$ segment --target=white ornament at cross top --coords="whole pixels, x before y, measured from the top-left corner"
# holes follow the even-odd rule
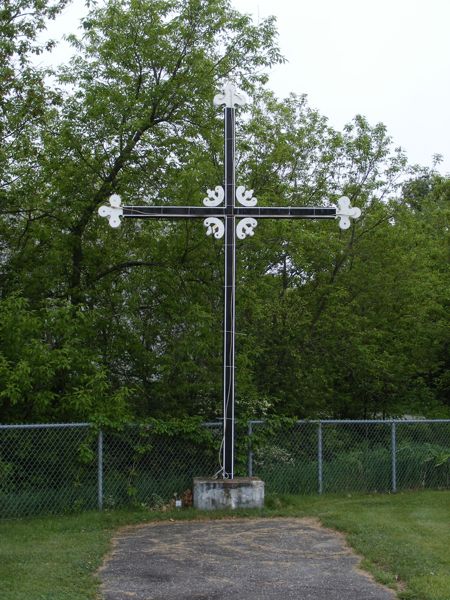
[[[357,219],[361,216],[361,210],[357,207],[351,207],[349,198],[343,195],[337,202],[339,208],[336,209],[336,217],[340,217],[339,227],[342,229],[348,229],[350,226],[350,218]]]
[[[223,104],[228,108],[232,108],[236,105],[244,106],[248,102],[247,97],[243,92],[238,92],[236,87],[232,82],[227,82],[223,89],[223,94],[217,94],[214,98],[214,105],[219,106]]]
[[[114,194],[109,198],[110,206],[101,206],[98,210],[98,214],[103,217],[107,217],[109,221],[110,226],[114,228],[119,227],[121,223],[120,219],[123,215],[123,210],[121,206],[121,198],[118,194]]]

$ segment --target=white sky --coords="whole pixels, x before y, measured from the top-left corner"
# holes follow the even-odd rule
[[[444,154],[444,160],[438,168],[443,173],[450,173],[450,0],[331,0],[232,0],[233,5],[242,12],[252,14],[256,22],[271,14],[276,15],[281,50],[289,62],[273,69],[269,85],[279,97],[285,97],[291,92],[308,94],[310,105],[329,118],[330,124],[339,129],[357,114],[364,114],[372,125],[381,121],[385,124],[396,145],[403,146],[411,162],[431,167],[433,154]],[[51,28],[51,35],[56,38],[62,34],[75,31],[78,19],[85,11],[82,0],[75,0]],[[63,60],[64,52],[62,47],[57,53],[58,60]]]

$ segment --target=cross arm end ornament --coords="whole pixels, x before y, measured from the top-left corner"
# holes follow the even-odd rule
[[[119,227],[121,223],[120,219],[123,215],[123,210],[121,206],[121,198],[118,194],[114,194],[109,198],[110,206],[100,206],[98,210],[98,214],[102,217],[108,218],[110,226],[114,228]]]
[[[351,207],[349,197],[343,196],[337,201],[338,207],[336,210],[336,217],[340,218],[339,227],[342,229],[348,229],[350,226],[350,218],[357,219],[361,216],[361,210],[357,207]]]

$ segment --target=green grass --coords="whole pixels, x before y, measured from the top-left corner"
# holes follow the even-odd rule
[[[397,590],[399,598],[411,600],[450,600],[450,492],[422,491],[401,493],[397,495],[382,495],[334,497],[326,496],[321,498],[290,496],[268,498],[271,513],[286,516],[310,515],[318,517],[323,525],[342,531],[350,544],[364,559],[362,567],[374,574],[377,580],[390,586]]]
[[[421,491],[392,495],[303,497],[299,496],[269,496],[266,509],[262,513],[255,511],[232,513],[242,516],[316,516],[324,525],[344,532],[353,548],[364,557],[363,567],[372,572],[378,580],[396,588],[400,598],[411,600],[450,600],[450,492]],[[162,513],[114,511],[101,514],[93,512],[74,515],[22,519],[0,522],[0,596],[2,600],[94,600],[98,590],[98,581],[95,574],[110,546],[111,537],[119,526],[157,519],[216,518],[227,514],[200,514],[190,509],[173,513]]]

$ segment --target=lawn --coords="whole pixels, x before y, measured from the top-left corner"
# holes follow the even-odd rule
[[[344,532],[350,545],[364,558],[363,567],[372,572],[378,580],[395,588],[401,598],[411,600],[450,600],[450,492],[422,492],[393,495],[303,497],[299,496],[271,496],[263,513],[252,511],[236,514],[248,516],[316,516],[324,525]],[[171,513],[126,512],[118,511],[4,521],[0,523],[0,597],[4,600],[93,600],[98,590],[95,572],[109,548],[111,538],[117,528],[123,525],[157,519],[204,518],[221,516],[216,513],[206,517],[190,509]]]
[[[323,525],[343,532],[351,546],[364,558],[362,566],[375,575],[377,580],[390,586],[397,590],[399,598],[411,600],[450,600],[450,492],[425,492],[402,492],[397,495],[381,495],[313,498],[289,497],[269,499],[272,514],[276,513],[276,506],[280,507],[278,514],[288,516],[313,515],[318,517]]]

